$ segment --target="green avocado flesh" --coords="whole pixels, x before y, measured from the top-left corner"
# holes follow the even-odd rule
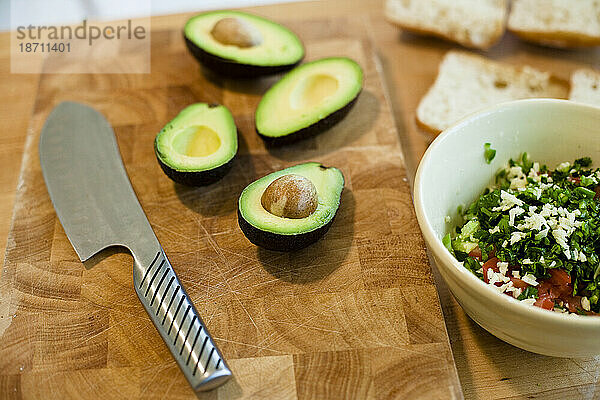
[[[238,213],[240,221],[247,223],[258,236],[261,232],[279,235],[290,236],[306,234],[328,226],[332,221],[338,209],[344,184],[344,178],[342,173],[339,169],[332,167],[325,167],[315,162],[309,162],[284,169],[270,174],[257,180],[246,187],[240,196]],[[316,188],[318,199],[317,209],[310,215],[304,218],[286,218],[277,216],[264,209],[260,200],[266,188],[276,179],[286,174],[297,174],[310,180]]]
[[[158,161],[166,172],[170,171],[182,176],[186,173],[199,173],[212,171],[229,163],[237,153],[238,146],[236,125],[230,111],[224,106],[200,103],[188,106],[183,110],[158,133],[155,140],[155,150]]]
[[[288,29],[272,21],[253,15],[236,11],[213,11],[200,14],[187,21],[184,30],[184,36],[198,48],[211,55],[241,64],[267,67],[272,66],[293,65],[302,59],[304,55],[304,48],[298,37]],[[225,18],[235,18],[242,21],[260,36],[260,44],[248,47],[242,47],[232,44],[225,44],[217,40],[211,33],[216,23]]]
[[[348,58],[326,58],[304,64],[294,69],[268,90],[259,103],[256,113],[256,128],[258,133],[267,138],[279,138],[308,128],[326,119],[333,114],[347,106],[357,97],[362,88],[363,76],[362,70],[356,62]]]

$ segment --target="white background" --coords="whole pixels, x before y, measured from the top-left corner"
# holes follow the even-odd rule
[[[18,26],[80,23],[83,19],[98,20],[115,20],[147,16],[149,12],[153,15],[161,15],[193,11],[201,11],[215,9],[253,6],[257,5],[298,1],[296,0],[162,0],[27,0],[0,0],[0,30],[5,31]],[[10,7],[12,2],[19,3],[18,7]],[[11,16],[11,8],[15,14]]]

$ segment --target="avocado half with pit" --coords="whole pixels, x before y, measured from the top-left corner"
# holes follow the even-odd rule
[[[154,146],[157,159],[162,169],[169,178],[178,183],[190,186],[201,186],[210,184],[222,178],[230,169],[238,148],[237,129],[232,115],[226,107],[219,105],[211,105],[203,103],[199,103],[188,106],[184,109],[157,134]]]
[[[217,74],[232,77],[252,77],[286,71],[297,65],[304,56],[304,48],[298,37],[290,30],[272,21],[254,15],[236,11],[214,11],[203,13],[193,17],[187,21],[184,30],[184,36],[187,47],[194,57],[203,65]]]
[[[363,78],[363,71],[356,62],[348,58],[338,57],[322,59],[304,64],[291,71],[267,91],[261,100],[256,111],[256,130],[263,140],[271,144],[283,144],[311,136],[320,133],[334,125],[345,117],[355,103],[362,88]]]
[[[315,242],[327,232],[333,221],[340,204],[344,181],[343,173],[337,168],[324,166],[315,162],[309,162],[277,171],[257,180],[246,187],[240,195],[238,206],[238,222],[242,231],[249,241],[256,245],[267,249],[281,251],[290,251],[303,248]]]

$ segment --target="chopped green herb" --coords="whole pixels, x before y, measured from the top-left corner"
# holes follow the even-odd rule
[[[578,193],[588,198],[594,198],[595,194],[596,194],[595,191],[590,190],[584,187],[576,187],[575,190]]]
[[[485,143],[484,146],[484,157],[487,164],[490,164],[493,159],[494,159],[496,154],[496,150],[491,148],[491,144],[489,143]]]
[[[442,240],[443,245],[449,250],[451,254],[454,254],[453,247],[452,249],[451,242],[451,237],[449,232],[448,234],[443,237]]]
[[[477,272],[481,267],[479,263],[474,259],[469,257],[467,257],[464,261],[464,266],[468,269],[473,273],[482,277],[482,275]]]
[[[517,298],[518,300],[522,300],[528,298],[537,298],[538,293],[538,289],[536,287],[532,286],[528,286]]]
[[[527,174],[532,167],[533,166],[533,162],[531,161],[527,152],[525,152],[522,154],[521,161],[521,167],[523,171],[523,172]]]
[[[508,166],[497,173],[494,187],[485,190],[477,200],[468,206],[458,210],[465,224],[456,227],[454,234],[444,237],[443,243],[468,270],[483,280],[482,268],[479,260],[486,262],[494,257],[493,270],[486,279],[506,294],[531,303],[540,297],[542,307],[575,313],[583,305],[595,313],[600,313],[600,178],[600,169],[591,169],[592,160],[588,157],[562,163],[553,170],[530,159],[526,152],[515,160],[509,160]],[[490,163],[496,153],[488,142],[484,145],[486,162]],[[560,285],[560,290],[549,291],[554,285]]]

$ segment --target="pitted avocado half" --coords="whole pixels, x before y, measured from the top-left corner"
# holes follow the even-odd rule
[[[217,74],[232,77],[255,77],[261,75],[271,74],[291,69],[299,63],[304,56],[304,48],[298,37],[290,30],[272,21],[254,15],[236,11],[213,11],[200,14],[187,21],[184,30],[184,36],[188,49],[200,63]]]
[[[200,103],[188,106],[183,110],[158,133],[155,140],[155,153],[158,161],[165,174],[175,182],[190,186],[201,186],[210,184],[222,178],[230,169],[238,148],[237,129],[233,118],[229,110],[225,106]]]
[[[268,90],[261,100],[256,111],[256,131],[266,142],[274,144],[283,144],[317,134],[331,127],[344,118],[354,104],[361,90],[363,81],[363,72],[359,65],[351,59],[338,57],[322,59],[304,64],[294,69]]]
[[[238,222],[241,229],[250,242],[267,249],[282,251],[296,250],[312,244],[325,234],[332,223],[340,204],[344,181],[343,173],[337,168],[324,166],[315,162],[309,162],[284,169],[270,174],[253,182],[244,189],[240,196],[238,204]]]

